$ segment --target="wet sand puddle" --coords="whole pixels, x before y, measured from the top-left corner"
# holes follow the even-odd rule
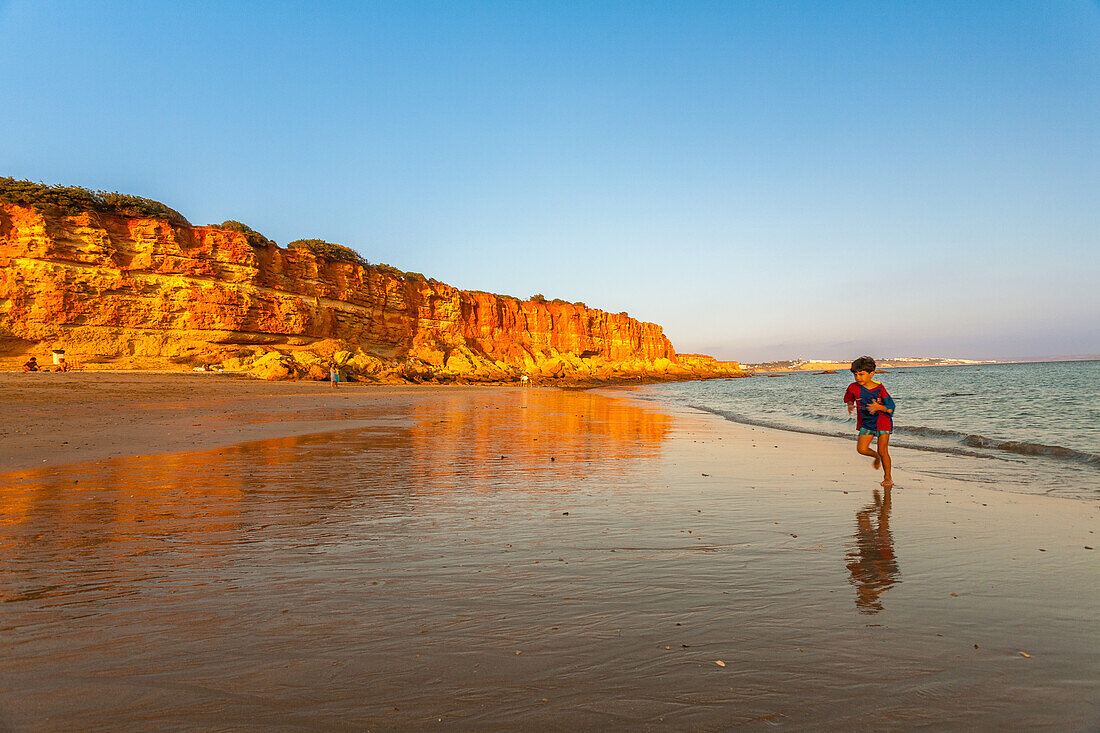
[[[1097,713],[1096,572],[1086,559],[1060,562],[1058,579],[1033,560],[1009,562],[1002,525],[970,522],[973,506],[958,506],[950,531],[971,539],[966,556],[952,556],[943,523],[919,522],[917,494],[798,484],[757,469],[755,453],[721,467],[715,463],[716,435],[732,441],[736,432],[695,432],[670,416],[590,393],[535,391],[507,395],[453,395],[377,415],[377,424],[352,431],[264,441],[208,452],[105,461],[5,475],[0,534],[2,633],[7,652],[0,663],[0,729],[145,728],[167,726],[419,728],[442,723],[468,729],[646,727],[724,728],[735,725],[862,726],[1081,723]],[[1043,651],[1026,660],[1016,647]]]

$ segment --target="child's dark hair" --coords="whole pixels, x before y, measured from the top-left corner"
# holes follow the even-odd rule
[[[873,358],[865,355],[858,358],[852,362],[850,370],[853,374],[860,371],[871,372],[876,371],[876,364]]]

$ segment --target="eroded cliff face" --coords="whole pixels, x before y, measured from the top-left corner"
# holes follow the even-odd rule
[[[581,381],[638,377],[683,378],[740,374],[738,364],[701,356],[678,357],[660,326],[570,303],[523,301],[510,297],[460,290],[434,280],[314,254],[310,250],[251,244],[245,234],[212,226],[192,227],[89,211],[75,216],[45,216],[32,208],[0,203],[0,356],[11,358],[65,348],[70,361],[121,367],[190,368],[197,364],[219,365],[269,378],[323,377],[334,362],[349,376],[380,381],[429,380],[514,381],[520,379]]]

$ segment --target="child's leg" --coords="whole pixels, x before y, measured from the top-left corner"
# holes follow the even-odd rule
[[[893,485],[891,473],[892,463],[888,450],[888,445],[890,434],[886,433],[878,435],[878,454],[881,460],[881,464],[884,471],[884,479],[882,484],[885,488]]]
[[[869,435],[859,435],[857,443],[857,452],[863,455],[869,456],[873,458],[873,468],[878,469],[880,465],[880,457],[878,453],[869,447],[873,436]]]

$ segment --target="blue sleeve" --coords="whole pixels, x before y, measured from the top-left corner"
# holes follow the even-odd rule
[[[884,388],[880,388],[880,396],[884,407],[891,411],[891,415],[895,410],[895,402],[889,394]]]

